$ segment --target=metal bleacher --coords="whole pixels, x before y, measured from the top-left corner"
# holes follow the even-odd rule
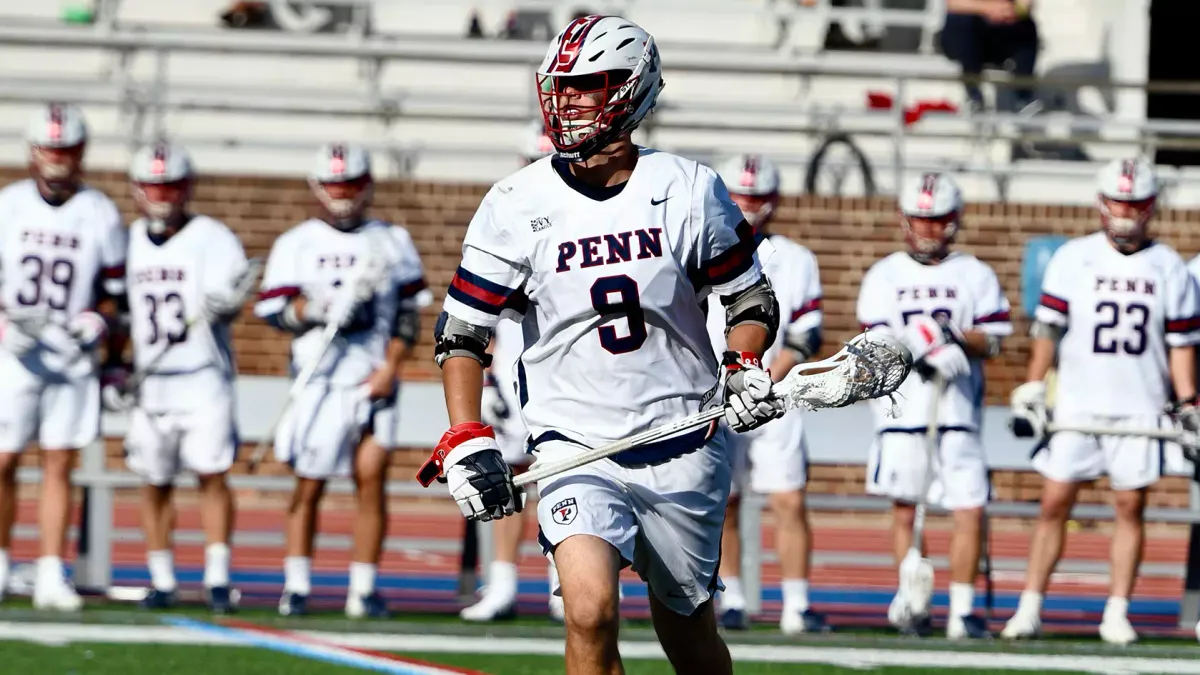
[[[62,3],[0,0],[0,163],[23,163],[26,151],[21,135],[32,106],[49,98],[81,103],[94,133],[88,160],[93,167],[124,168],[131,146],[165,132],[189,146],[202,171],[236,174],[293,175],[318,142],[337,137],[361,142],[373,151],[380,176],[468,182],[491,182],[517,166],[516,139],[534,112],[532,69],[545,51],[543,41],[463,38],[471,11],[478,6],[485,29],[492,37],[518,8],[558,29],[579,6],[626,15],[647,27],[661,42],[668,85],[658,110],[640,134],[646,142],[704,160],[732,151],[768,151],[784,169],[784,191],[801,193],[810,156],[828,134],[847,134],[871,161],[879,192],[890,193],[904,172],[937,169],[957,173],[971,201],[1005,200],[1053,203],[1089,203],[1094,197],[1093,178],[1097,161],[1166,142],[1166,132],[1200,133],[1197,123],[1151,123],[1129,112],[1144,95],[1143,79],[1110,65],[1105,73],[1066,66],[1110,60],[1098,35],[1122,14],[1110,3],[1097,0],[1043,0],[1037,3],[1045,45],[1043,73],[1074,79],[1059,84],[1063,105],[1037,118],[940,114],[905,125],[902,108],[922,99],[961,105],[964,97],[955,66],[933,51],[943,3],[867,0],[859,6],[833,7],[825,0],[810,8],[789,0],[555,0],[487,1],[343,0],[271,2],[285,30],[229,30],[218,24],[225,0],[97,0],[93,23],[75,26],[61,22]],[[89,488],[89,553],[82,570],[89,583],[104,586],[111,580],[106,548],[114,539],[111,512],[115,490],[137,484],[131,475],[106,469],[102,454],[92,448],[76,480]],[[825,31],[833,21],[909,28],[917,33],[910,53],[831,52],[821,48]],[[1032,138],[1081,139],[1091,162],[1013,158],[1013,148]],[[1200,205],[1200,171],[1161,167],[1172,205]],[[880,511],[887,505],[876,499],[812,495],[813,509]],[[408,433],[415,447],[429,445],[441,418],[414,402],[402,417],[429,423]],[[291,487],[285,478],[240,476],[233,483],[240,488],[275,491]],[[754,569],[765,558],[747,536],[746,584],[753,605],[757,588]],[[1161,509],[1146,514],[1158,522],[1193,522],[1195,511]],[[263,411],[242,411],[244,439],[257,440]],[[996,515],[1030,516],[1035,505],[1010,503],[992,505]],[[870,91],[887,93],[902,103],[890,110],[866,106]],[[842,194],[861,195],[866,184],[853,170],[841,187]],[[244,396],[241,401],[281,401],[281,381],[272,381],[272,394]],[[759,531],[758,509],[744,508],[745,532]],[[1106,518],[1112,514],[1106,507],[1079,507],[1079,517]],[[121,420],[107,419],[106,431],[120,434]],[[21,471],[22,482],[37,482],[36,469]],[[395,483],[393,493],[410,494],[416,486]],[[1180,621],[1195,621],[1196,598]],[[828,424],[831,431],[856,427],[841,421]]]

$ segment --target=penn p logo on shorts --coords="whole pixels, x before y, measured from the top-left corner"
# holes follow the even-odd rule
[[[552,510],[552,517],[554,522],[560,525],[568,525],[573,522],[576,517],[578,510],[575,498],[567,498],[555,504]]]

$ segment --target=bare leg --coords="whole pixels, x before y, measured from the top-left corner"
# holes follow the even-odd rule
[[[894,557],[897,565],[904,559],[913,542],[913,528],[915,516],[915,504],[903,502],[893,502],[893,524],[892,528]],[[922,554],[925,548],[922,541]]]
[[[286,555],[290,557],[311,557],[319,512],[319,503],[325,487],[325,481],[297,477],[297,482],[288,511],[286,538]]]
[[[73,497],[70,484],[70,474],[78,455],[78,450],[44,450],[40,452],[43,472],[39,519],[39,527],[41,535],[41,556],[63,558],[66,548],[66,536],[70,521],[73,501]]]
[[[352,561],[375,564],[380,560],[386,525],[386,503],[385,484],[386,470],[390,455],[370,436],[363,440],[355,457],[354,478],[356,487],[357,511],[354,527],[354,544]]]
[[[658,638],[670,662],[676,673],[690,675],[732,675],[733,667],[728,649],[717,629],[713,604],[711,599],[688,616],[676,613],[661,603],[656,594],[651,590],[650,597],[651,615]]]
[[[566,675],[624,675],[624,670],[618,650],[618,575],[621,563],[618,551],[602,539],[589,535],[574,535],[561,542],[554,551],[554,558],[559,571],[565,612],[566,636]]]
[[[207,544],[229,544],[235,514],[233,497],[226,480],[226,474],[222,474],[199,476],[200,489],[202,497],[201,508],[201,516]]]
[[[983,508],[954,510],[954,530],[951,541],[950,551],[951,583],[974,584],[978,571],[981,552]]]
[[[768,499],[776,519],[775,549],[779,558],[782,577],[786,579],[808,579],[811,561],[811,536],[804,495],[801,490],[771,494]]]
[[[1079,483],[1065,483],[1046,479],[1043,486],[1040,515],[1031,541],[1029,563],[1027,568],[1025,589],[1044,596],[1051,575],[1062,555],[1066,526],[1072,508],[1075,502],[1079,487]]]
[[[0,456],[0,550],[8,550],[11,546],[11,537],[16,515],[16,470],[18,465],[19,453],[2,452]]]
[[[1146,501],[1146,489],[1115,491],[1115,506],[1116,524],[1111,545],[1112,577],[1110,595],[1119,598],[1129,598],[1132,594],[1143,553],[1144,531],[1144,521],[1143,517]]]
[[[169,485],[162,486],[148,485],[143,485],[140,490],[141,494],[141,516],[147,551],[169,551],[171,547],[171,535],[173,528],[174,512],[172,506],[172,499],[173,487]]]

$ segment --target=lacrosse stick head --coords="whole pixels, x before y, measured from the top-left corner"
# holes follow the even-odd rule
[[[823,408],[843,407],[859,401],[891,396],[907,377],[913,365],[912,356],[908,348],[889,334],[878,331],[869,331],[853,337],[834,357],[817,362],[796,366],[776,388],[788,409],[803,408],[811,410]]]
[[[915,619],[927,615],[931,604],[934,587],[934,569],[931,561],[921,556],[920,552],[915,549],[910,549],[901,564],[899,572],[900,584],[899,592],[903,598],[911,617]]]

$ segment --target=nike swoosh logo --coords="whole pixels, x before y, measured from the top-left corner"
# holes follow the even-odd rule
[[[652,197],[650,201],[652,206],[656,206],[668,200],[671,197],[668,195],[660,199],[657,200]]]

